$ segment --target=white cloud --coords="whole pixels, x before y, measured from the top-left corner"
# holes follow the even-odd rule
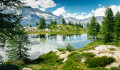
[[[52,0],[20,0],[27,4],[24,5],[29,6],[31,6],[33,8],[38,8],[44,11],[46,11],[44,10],[48,8],[55,7],[56,6],[55,2]]]
[[[98,6],[102,6],[100,3]]]
[[[86,13],[84,12],[79,14],[77,13],[71,13],[73,14],[69,13],[68,14],[68,10],[67,12],[64,7],[60,8],[56,9],[58,10],[53,11],[53,15],[54,14],[58,16],[63,15],[61,16],[68,17],[73,17],[77,19],[83,19],[87,18],[92,17],[93,13],[95,17],[96,16],[104,16],[105,15],[106,7],[105,7],[101,5],[103,7],[96,8],[95,10],[91,10],[91,12],[90,13]],[[114,16],[118,10],[120,13],[120,4],[119,6],[113,5],[112,5],[109,7],[113,10]]]
[[[104,16],[104,15],[106,8],[104,7],[100,7],[102,8],[97,8],[96,10],[92,10],[92,14],[94,14],[94,16]]]
[[[57,16],[64,15],[66,14],[66,11],[64,7],[60,7],[62,8],[58,8],[54,11],[52,13]]]

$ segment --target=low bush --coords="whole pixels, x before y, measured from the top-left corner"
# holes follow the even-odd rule
[[[65,49],[63,48],[59,48],[56,50],[61,51],[65,51]]]
[[[12,61],[14,60],[10,60],[4,63],[6,69],[9,70],[20,70],[21,66],[25,65],[24,64],[24,61],[22,60],[16,60]],[[0,70],[4,70],[4,67],[2,66],[0,66]]]
[[[93,53],[81,53],[81,57],[88,58],[94,57],[96,55]]]
[[[109,69],[102,67],[98,67],[94,68],[89,69],[91,70],[109,70]]]
[[[82,70],[77,63],[71,60],[67,60],[64,64],[63,63],[62,70]]]
[[[95,59],[95,57],[88,59],[85,61],[85,65],[90,68],[91,67],[104,67],[109,64],[111,64],[114,60],[115,62],[115,59],[111,57],[108,57],[104,56],[102,57],[96,57]]]
[[[43,68],[38,69],[41,70],[49,70],[51,69]]]
[[[117,49],[113,48],[109,48],[110,51],[115,51]]]
[[[81,62],[81,57],[80,53],[76,52],[72,52],[68,57],[68,60],[71,60],[75,62]]]
[[[67,51],[63,48],[58,48],[57,50],[61,52],[63,53],[61,54],[65,54],[66,52]]]
[[[52,51],[48,53],[40,56],[39,55],[38,59],[34,60],[34,63],[41,63],[50,65],[61,64],[63,60],[64,59],[59,59],[59,58],[58,54],[57,56],[55,52]]]
[[[77,51],[81,52],[87,50],[93,49],[98,46],[101,45],[105,44],[102,42],[92,42],[90,43],[89,43],[82,48],[77,50]]]
[[[69,51],[74,51],[76,49],[74,47],[69,44],[66,46],[66,50]]]
[[[120,70],[120,68],[112,67],[111,66],[110,70]]]

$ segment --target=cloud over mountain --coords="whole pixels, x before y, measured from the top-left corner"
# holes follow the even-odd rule
[[[31,6],[33,8],[38,8],[43,11],[45,11],[45,9],[57,6],[57,4],[52,0],[20,0],[25,3],[27,3],[24,5],[29,6]]]

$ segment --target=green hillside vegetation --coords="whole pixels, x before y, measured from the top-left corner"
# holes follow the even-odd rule
[[[53,34],[76,34],[87,33],[87,30],[84,28],[73,26],[69,25],[57,24],[55,25],[53,25],[48,28],[45,28],[40,30],[38,29],[34,31],[27,31],[28,34],[48,34],[46,33]]]

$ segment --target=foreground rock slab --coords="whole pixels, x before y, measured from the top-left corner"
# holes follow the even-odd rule
[[[33,70],[30,68],[24,68],[21,70]]]
[[[118,67],[120,64],[120,48],[115,46],[109,45],[101,45],[92,50],[84,51],[85,52],[91,52],[95,54],[97,58],[98,57],[106,56],[115,58],[116,61],[115,62],[111,64],[106,66],[106,68],[114,67]],[[114,48],[116,50],[111,51],[110,48]]]

